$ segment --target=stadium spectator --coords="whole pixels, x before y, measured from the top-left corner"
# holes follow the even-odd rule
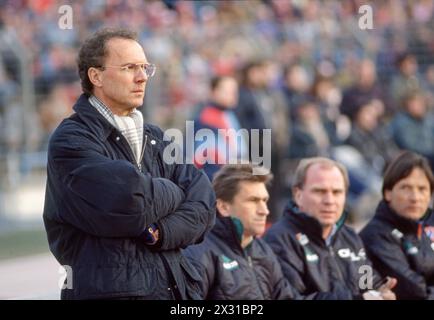
[[[247,134],[243,136],[239,131],[241,127],[236,114],[233,110],[237,105],[238,101],[238,85],[236,81],[233,77],[225,76],[217,76],[212,79],[210,83],[210,96],[209,100],[203,104],[194,119],[195,137],[197,132],[203,129],[211,129],[215,139],[209,142],[207,137],[204,141],[196,141],[195,146],[195,163],[198,168],[202,168],[212,182],[214,175],[222,165],[232,163],[238,163],[242,160],[248,160],[248,141],[249,137]]]
[[[418,71],[418,61],[414,55],[408,52],[405,52],[398,55],[396,63],[397,65],[397,74],[393,76],[391,81],[390,88],[390,95],[394,103],[396,108],[402,107],[402,103],[405,103],[404,99],[405,99],[409,92],[416,91],[422,91],[426,90],[426,85],[424,80],[421,76]]]
[[[369,59],[364,59],[359,62],[356,72],[357,76],[356,83],[349,88],[344,92],[340,108],[341,113],[347,116],[351,119],[354,119],[354,113],[358,111],[354,104],[361,99],[370,99],[378,101],[377,104],[377,111],[382,118],[386,113],[389,117],[395,111],[390,109],[394,107],[390,102],[384,87],[379,84],[377,77],[376,67],[373,61]]]
[[[432,111],[428,109],[424,92],[416,91],[412,91],[407,94],[404,99],[404,105],[403,110],[397,113],[391,121],[390,128],[395,143],[402,149],[413,151],[418,153],[428,158],[431,168],[434,168],[434,115]]]
[[[382,111],[375,103],[374,99],[368,97],[360,97],[355,101],[354,106],[353,124],[350,135],[345,142],[357,149],[360,153],[369,167],[369,171],[376,175],[382,176],[386,166],[397,154],[399,149],[394,142],[392,137],[387,129],[381,122]]]
[[[330,154],[331,143],[330,138],[321,117],[319,108],[315,101],[311,99],[302,101],[297,105],[295,107],[295,121],[291,131],[289,149],[289,158],[294,159],[299,159],[307,157],[324,156],[329,156]]]

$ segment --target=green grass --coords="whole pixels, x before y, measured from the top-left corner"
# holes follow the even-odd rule
[[[41,229],[33,229],[31,230],[22,230],[4,234],[0,234],[0,260],[3,260],[23,256],[42,253],[49,252],[48,244],[46,236],[45,230]]]

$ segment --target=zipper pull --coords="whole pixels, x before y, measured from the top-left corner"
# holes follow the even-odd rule
[[[249,266],[252,267],[253,267],[253,265],[252,261],[251,256],[247,256],[248,260],[247,258]]]
[[[330,245],[329,247],[329,251],[331,256],[334,257],[335,255],[335,254],[332,247]]]
[[[149,136],[145,135],[145,138],[143,142],[142,150],[138,164],[138,167],[141,172],[142,166],[142,162],[145,150],[148,137]]]

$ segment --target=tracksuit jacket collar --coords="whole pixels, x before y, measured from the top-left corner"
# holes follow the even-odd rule
[[[223,217],[218,212],[215,225],[211,232],[219,238],[224,240],[231,247],[240,251],[241,253],[251,245],[249,244],[244,250],[241,246],[241,243],[243,231],[243,226],[240,220],[236,218],[230,217]]]
[[[294,224],[313,241],[323,243],[327,243],[322,237],[322,227],[318,220],[301,211],[292,199],[288,204],[285,210],[285,217],[289,220]],[[344,212],[336,224],[334,230],[334,232],[331,236],[331,244],[334,240],[339,231],[342,227],[348,215],[348,214],[345,210]]]
[[[207,101],[209,102],[204,105],[207,107],[212,107],[222,111],[229,111],[232,109],[222,106],[222,105],[217,103],[212,100],[209,100],[211,101]]]
[[[386,201],[382,200],[379,204],[377,208],[375,217],[392,225],[400,231],[404,233],[408,233],[417,234],[419,226],[421,224],[423,225],[430,218],[432,214],[432,210],[428,209],[424,216],[418,221],[413,220],[400,216],[390,207]]]

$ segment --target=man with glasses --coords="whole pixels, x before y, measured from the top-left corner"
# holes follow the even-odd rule
[[[61,123],[51,137],[48,154],[48,171],[44,218],[50,249],[61,265],[67,265],[70,271],[61,294],[62,299],[183,299],[198,298],[198,277],[195,270],[182,255],[180,249],[192,244],[201,242],[206,231],[213,226],[215,215],[215,196],[208,178],[192,165],[169,164],[164,161],[163,150],[169,142],[163,141],[163,132],[158,127],[144,123],[142,113],[136,108],[142,105],[147,81],[155,74],[155,66],[149,63],[134,33],[123,29],[102,29],[86,40],[79,52],[78,66],[83,92],[73,108],[75,113]]]

